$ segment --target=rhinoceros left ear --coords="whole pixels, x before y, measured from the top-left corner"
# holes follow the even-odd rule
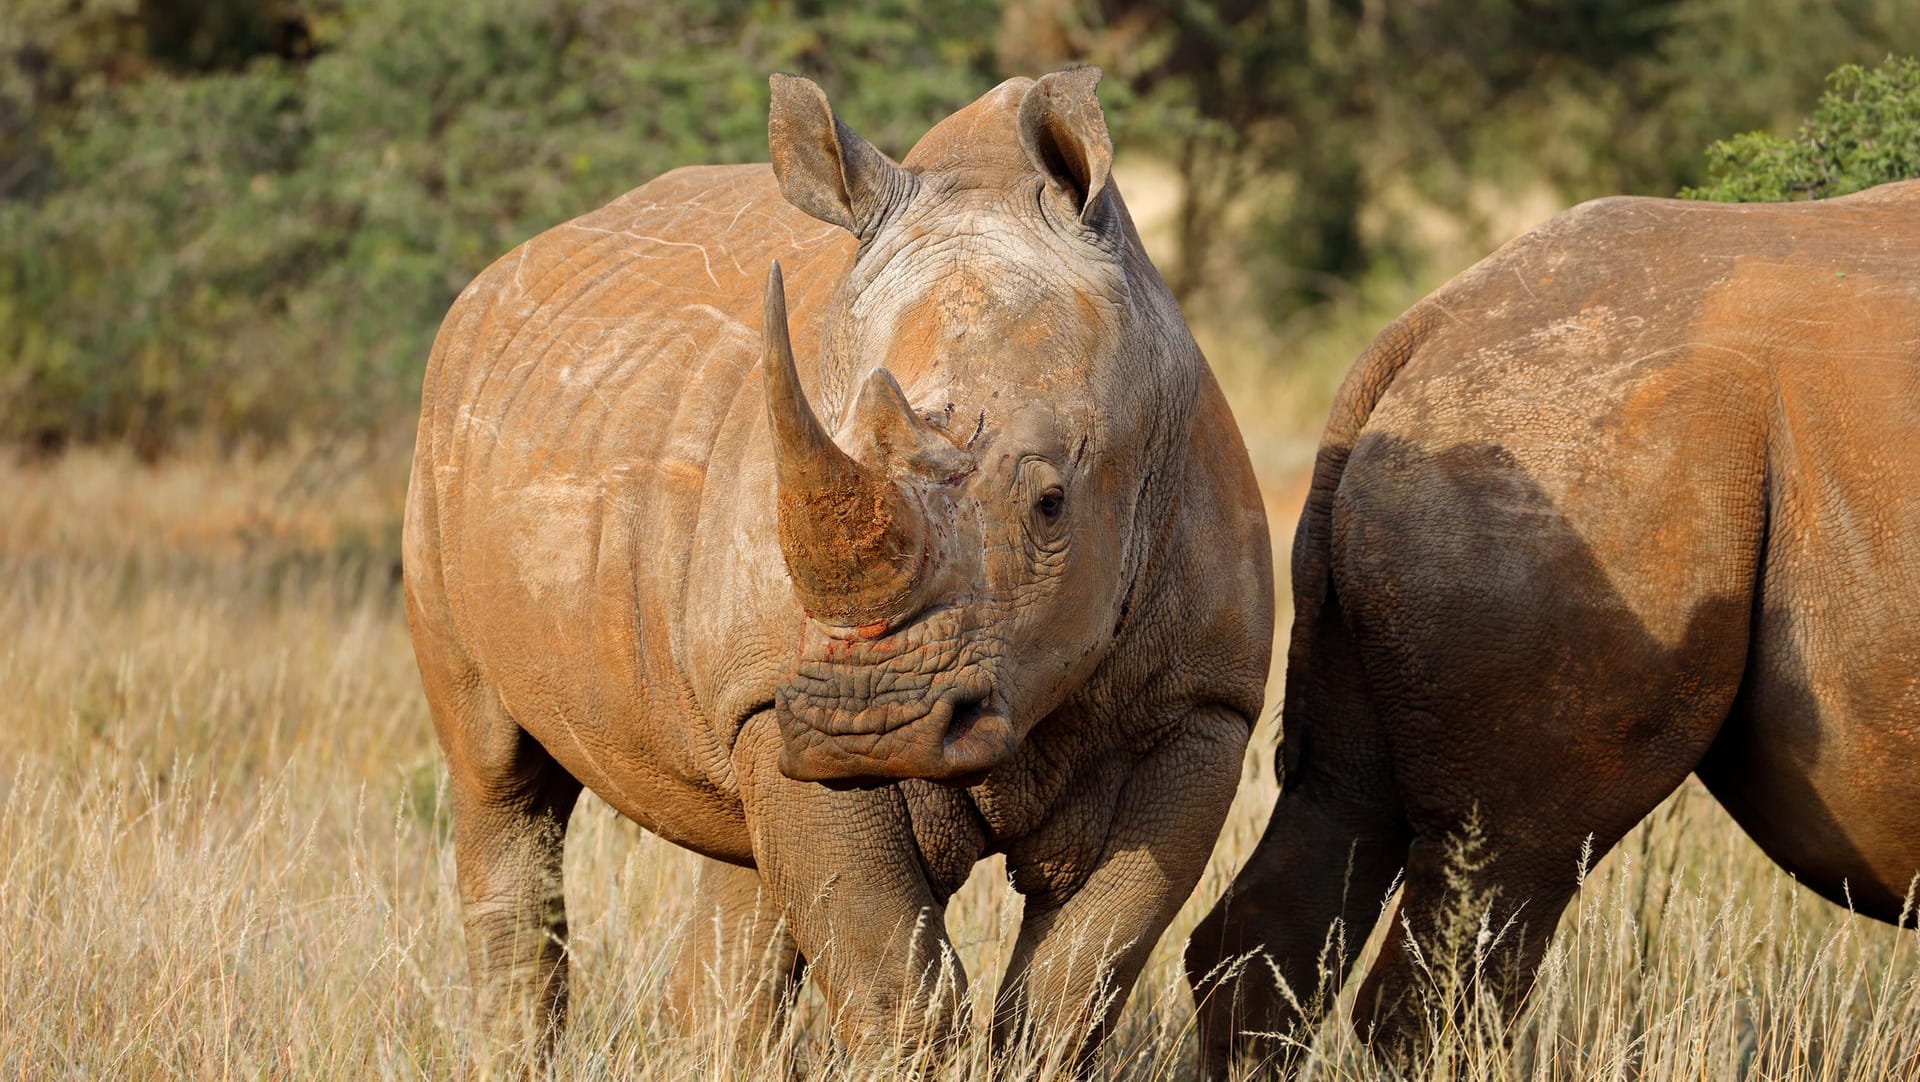
[[[794,206],[819,220],[844,227],[864,241],[876,231],[887,211],[913,189],[913,176],[837,119],[822,89],[806,78],[776,73],[770,77],[769,145],[773,167],[784,197]]]
[[[1103,72],[1096,66],[1082,66],[1041,76],[1026,92],[1019,107],[1018,122],[1020,142],[1030,160],[1047,180],[1049,188],[1070,203],[1080,223],[1091,224],[1101,208],[1111,172],[1113,153],[1111,138],[1095,92]]]

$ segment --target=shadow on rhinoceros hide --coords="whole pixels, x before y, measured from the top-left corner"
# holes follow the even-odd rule
[[[1364,435],[1351,454],[1327,526],[1339,543],[1334,578],[1360,646],[1368,684],[1383,714],[1402,811],[1417,834],[1461,821],[1469,808],[1490,817],[1491,839],[1513,848],[1513,884],[1563,882],[1576,871],[1563,849],[1590,834],[1602,853],[1696,769],[1712,792],[1773,859],[1823,896],[1880,920],[1899,920],[1903,898],[1871,879],[1868,860],[1815,784],[1822,745],[1820,707],[1789,644],[1768,644],[1769,676],[1762,687],[1749,673],[1750,645],[1762,609],[1758,589],[1707,591],[1700,581],[1763,581],[1754,563],[1763,530],[1714,505],[1761,499],[1679,490],[1664,478],[1634,476],[1596,453],[1583,481],[1555,487],[1580,506],[1588,535],[1604,540],[1598,550],[1511,452],[1495,442],[1469,442],[1431,451],[1377,432]],[[1641,536],[1670,529],[1699,540],[1698,549],[1644,540]],[[1311,756],[1311,744],[1337,736],[1307,732],[1299,753]],[[1720,561],[1727,574],[1702,576],[1700,561]]]

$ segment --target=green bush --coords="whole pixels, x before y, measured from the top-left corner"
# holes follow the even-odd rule
[[[1710,183],[1680,191],[1683,198],[1724,201],[1765,202],[1834,197],[1895,180],[1920,177],[1920,59],[1892,58],[1872,70],[1849,64],[1834,71],[1815,111],[1793,138],[1779,138],[1764,132],[1750,132],[1712,144],[1707,151]]]
[[[33,173],[0,195],[0,439],[48,445],[118,439],[154,454],[194,433],[232,445],[271,444],[301,430],[334,437],[402,425],[416,402],[421,371],[441,314],[477,271],[522,240],[682,164],[764,160],[768,71],[801,70],[819,79],[861,129],[896,155],[935,117],[966,102],[992,82],[986,59],[998,6],[963,2],[924,12],[911,0],[885,0],[834,14],[776,2],[612,0],[335,0],[316,9],[312,59],[264,54],[209,70],[180,70],[151,37],[131,77],[75,79],[69,101],[41,105],[30,131]],[[71,50],[72,28],[44,20],[48,41],[19,55],[57,57]],[[36,25],[0,12],[0,51]],[[129,68],[124,57],[97,66]]]

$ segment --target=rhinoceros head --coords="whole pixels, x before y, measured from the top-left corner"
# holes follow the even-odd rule
[[[769,139],[783,195],[801,210],[855,233],[860,249],[826,316],[818,367],[826,424],[807,401],[794,364],[779,266],[770,271],[765,308],[765,391],[776,462],[778,531],[792,586],[809,617],[795,669],[778,687],[776,706],[785,741],[780,769],[795,779],[858,784],[913,777],[968,784],[1012,756],[1033,727],[1087,680],[1115,638],[1151,523],[1140,512],[1155,453],[1193,393],[1198,353],[1108,181],[1113,148],[1094,92],[1099,71],[1079,69],[1004,85],[934,129],[899,166],[840,123],[816,85],[775,75]]]

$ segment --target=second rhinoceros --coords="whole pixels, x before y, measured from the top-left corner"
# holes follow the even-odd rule
[[[640,825],[711,859],[702,903],[734,913],[765,897],[783,916],[758,956],[772,972],[804,955],[850,1045],[926,1031],[962,989],[929,977],[948,955],[942,908],[979,859],[1001,852],[1026,903],[999,1017],[1100,1030],[1124,997],[1094,994],[1103,978],[1124,992],[1201,872],[1233,794],[1269,664],[1272,606],[1267,527],[1245,450],[1214,378],[1141,244],[1110,174],[1111,146],[1090,68],[1007,82],[939,125],[898,165],[842,125],[812,82],[774,76],[768,165],[681,169],[527,242],[478,277],[445,318],[426,377],[404,538],[407,613],[435,725],[449,767],[463,919],[481,1019],[539,1045],[564,1016],[567,971],[561,852],[566,822],[583,785]]]

